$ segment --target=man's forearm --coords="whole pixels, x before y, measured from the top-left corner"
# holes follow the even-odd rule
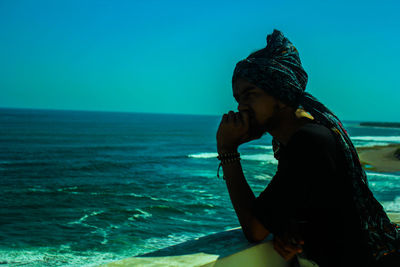
[[[227,186],[232,203],[237,215],[243,231],[246,237],[250,241],[259,241],[265,238],[268,232],[252,214],[252,208],[255,198],[254,194],[246,180],[244,176],[240,161],[235,161],[235,162],[226,164],[222,166]]]

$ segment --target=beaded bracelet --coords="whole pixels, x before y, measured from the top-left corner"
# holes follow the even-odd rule
[[[219,174],[220,167],[226,164],[227,164],[242,160],[241,159],[240,157],[240,153],[236,152],[231,152],[233,153],[222,153],[217,156],[217,157],[220,161],[217,172],[217,176],[218,178],[220,177]],[[223,178],[225,180],[226,180],[224,175]]]
[[[228,153],[222,153],[217,156],[218,159],[221,160],[230,159],[240,157],[240,153],[236,152],[230,152]]]

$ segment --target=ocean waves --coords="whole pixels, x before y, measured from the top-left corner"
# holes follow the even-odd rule
[[[382,204],[386,212],[391,213],[389,212],[396,213],[400,213],[400,197],[396,197],[393,201],[383,201]]]
[[[387,142],[400,143],[400,136],[355,136],[350,138],[353,140],[360,141],[368,141],[383,142]]]
[[[218,155],[218,153],[209,152],[205,152],[203,153],[189,154],[187,157],[191,158],[202,159],[216,158]]]
[[[249,161],[259,161],[267,163],[276,164],[277,164],[277,160],[274,157],[274,156],[272,152],[266,152],[264,153],[250,153],[244,154],[246,153],[241,153],[241,159]],[[213,159],[217,157],[219,155],[216,153],[204,152],[202,153],[190,154],[187,156],[188,158],[201,159]],[[261,149],[270,150],[267,148],[263,148],[267,146],[258,146],[254,149]]]
[[[400,136],[352,136],[351,139],[355,146],[358,147],[368,147],[379,146],[383,146],[391,144],[395,144],[400,143]]]
[[[400,174],[381,173],[371,172],[367,172],[368,184],[370,188],[373,192],[376,198],[380,200],[381,203],[384,207],[387,212],[400,212]]]
[[[350,136],[351,140],[358,146],[365,146],[386,145],[396,143],[400,143],[400,132],[398,136]],[[268,145],[247,145],[245,150],[242,154],[248,153],[245,156],[247,160],[262,160],[263,158],[262,154],[256,153],[257,150],[265,150],[265,154],[271,155],[273,154],[272,150],[272,146]],[[186,156],[190,158],[203,159],[208,159],[215,158],[219,155],[214,152],[203,152],[199,153],[194,153]],[[271,162],[271,159],[267,160]]]
[[[272,164],[278,164],[278,162],[275,158],[273,154],[269,153],[270,154],[258,154],[248,155],[244,155],[241,157],[245,160],[254,161],[259,161]]]
[[[100,114],[93,115],[77,112],[70,116],[68,112],[59,113],[45,111],[31,115],[31,111],[26,111],[21,118],[17,113],[18,125],[13,124],[11,117],[0,125],[0,207],[1,228],[0,235],[0,263],[7,265],[48,266],[97,266],[103,263],[148,252],[201,236],[239,226],[224,180],[216,177],[219,162],[215,148],[215,131],[213,118],[201,117],[160,115]],[[261,193],[276,172],[277,162],[273,155],[270,136],[240,146],[243,168],[250,187]],[[380,174],[369,172],[368,176],[371,189],[387,210],[399,210],[399,174]],[[360,128],[350,128],[355,143],[359,145],[383,144],[400,142],[398,130]]]
[[[121,258],[121,254],[112,253],[105,251],[71,251],[70,245],[64,245],[58,247],[46,246],[35,248],[14,249],[2,248],[0,246],[0,265],[7,266],[82,266],[89,267],[96,266],[110,262],[111,259]],[[128,251],[124,256],[129,257],[130,255]]]

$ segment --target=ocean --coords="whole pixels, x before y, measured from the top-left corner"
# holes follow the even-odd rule
[[[221,116],[180,115],[103,112],[13,109],[0,109],[0,266],[94,266],[152,251],[188,240],[240,226],[232,207],[224,180],[216,178],[218,163],[216,149],[216,133]],[[277,162],[272,155],[271,136],[265,135],[261,139],[242,145],[240,149],[245,176],[256,195],[263,191],[276,172]],[[367,172],[370,187],[376,197],[388,212],[400,212],[400,173],[381,173]],[[356,146],[370,146],[382,144],[400,143],[400,129],[388,128],[360,127],[357,121],[343,122]]]

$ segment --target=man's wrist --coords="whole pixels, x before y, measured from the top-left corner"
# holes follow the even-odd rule
[[[219,179],[219,171],[221,166],[223,166],[224,169],[226,169],[226,165],[230,165],[236,163],[236,162],[240,162],[241,158],[240,157],[240,153],[237,152],[237,148],[233,147],[227,147],[221,148],[223,147],[217,147],[218,152],[218,156],[217,157],[220,161],[217,172],[217,176]],[[223,177],[224,181],[225,179],[225,174]]]
[[[237,153],[238,147],[231,146],[233,147],[223,147],[217,148],[217,150],[218,154],[229,153]]]

